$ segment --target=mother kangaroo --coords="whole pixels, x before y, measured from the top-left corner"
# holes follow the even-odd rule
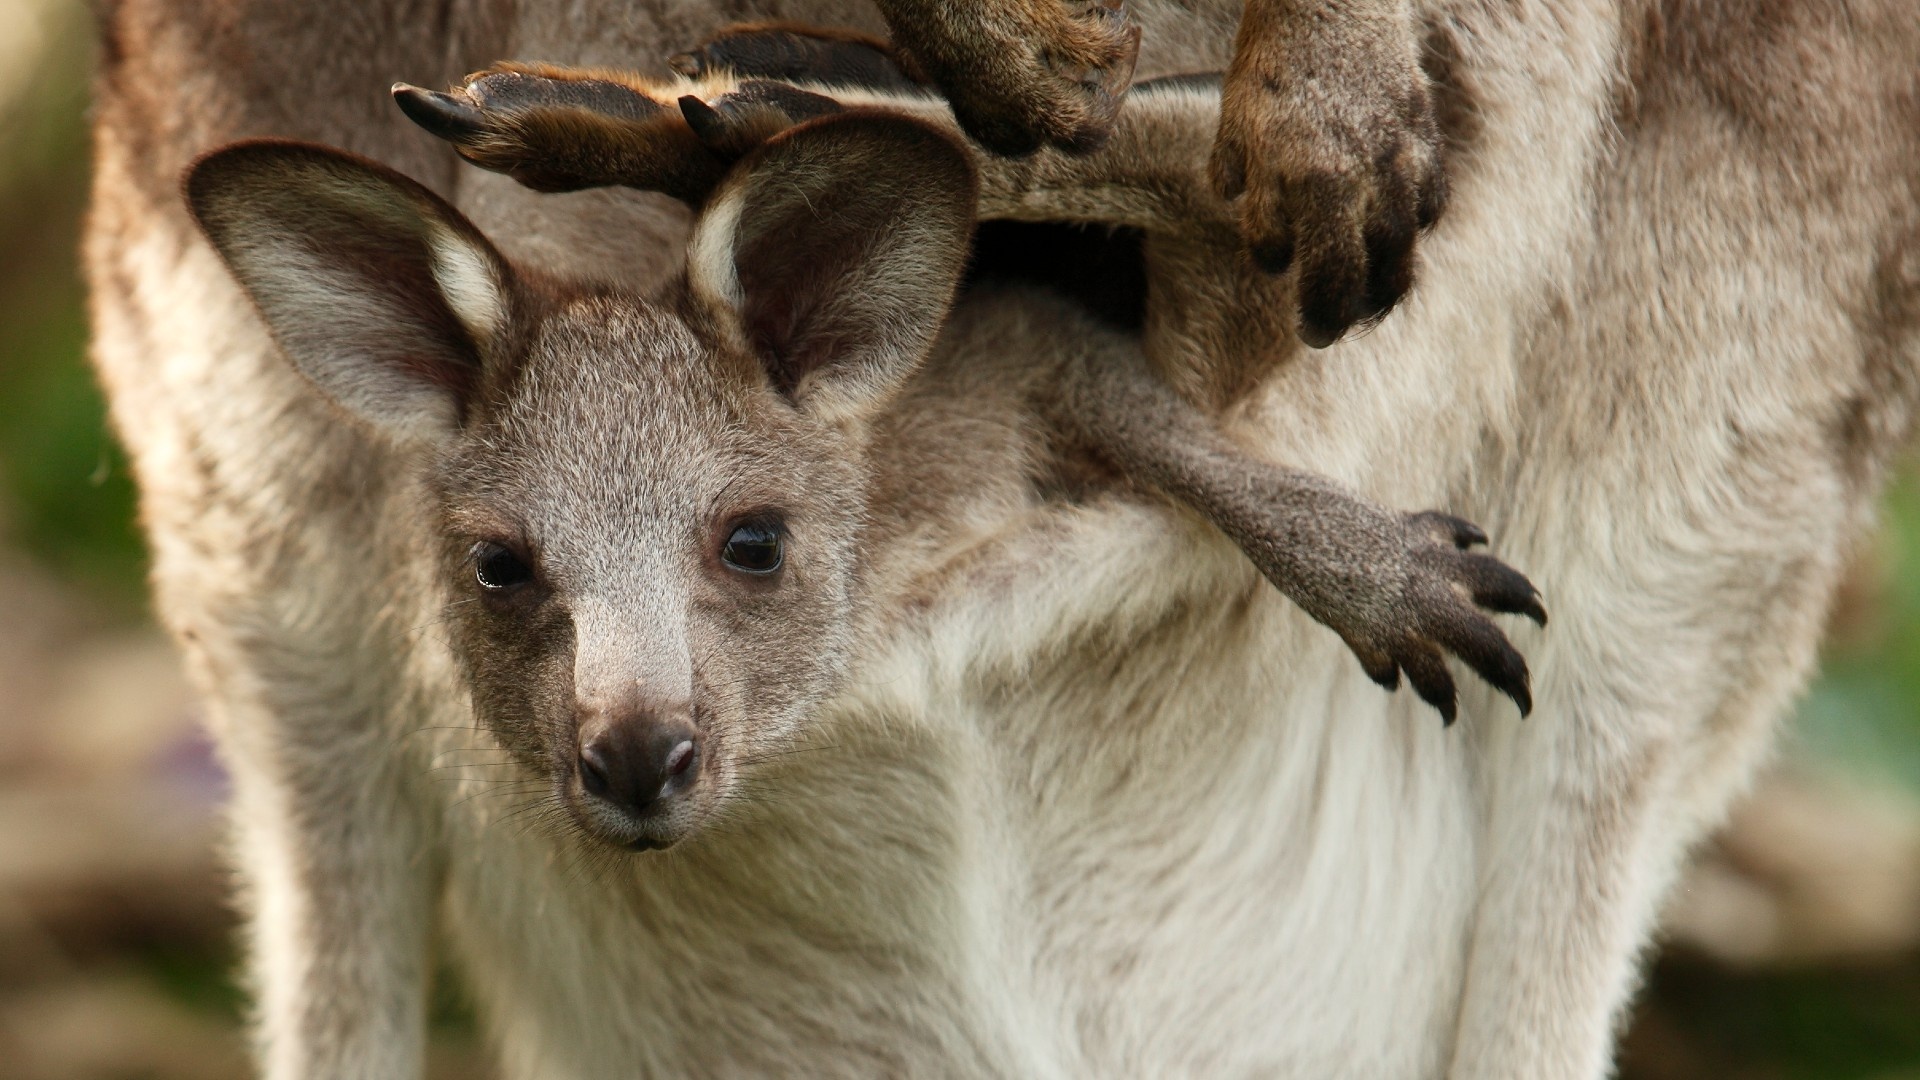
[[[660,197],[613,190],[543,198],[461,164],[388,104],[392,80],[445,84],[499,56],[667,73],[666,55],[731,21],[777,18],[881,30],[875,11],[851,0],[577,4],[109,0],[105,5],[88,247],[99,368],[140,478],[159,613],[188,655],[236,782],[232,809],[262,1070],[272,1078],[418,1076],[430,976],[443,948],[467,977],[509,1077],[683,1075],[1601,1077],[1661,898],[1690,845],[1719,819],[1813,667],[1824,612],[1920,398],[1920,29],[1903,0],[1423,0],[1413,7],[1450,207],[1421,246],[1422,284],[1371,334],[1293,356],[1227,418],[1238,445],[1401,507],[1439,506],[1486,525],[1553,604],[1552,631],[1514,630],[1534,670],[1531,720],[1462,678],[1461,723],[1445,730],[1409,696],[1381,694],[1338,640],[1270,591],[1222,536],[1100,473],[1040,483],[994,451],[1020,432],[970,425],[965,379],[949,377],[897,461],[878,463],[876,518],[943,525],[879,551],[866,571],[894,617],[818,715],[816,743],[771,765],[748,813],[669,852],[592,858],[501,813],[480,823],[458,805],[513,804],[516,766],[473,723],[445,640],[436,524],[421,517],[417,461],[341,422],[288,365],[183,208],[177,178],[195,155],[239,137],[272,136],[338,145],[388,164],[439,191],[517,264],[636,291],[681,267],[688,215]],[[961,297],[929,370],[966,373],[969,358],[1072,348],[1054,298],[1011,287]],[[1239,4],[1132,0],[1140,77],[1229,68]],[[1237,128],[1221,168],[1248,185],[1267,173],[1262,139]],[[1318,345],[1353,321],[1351,305],[1301,330]],[[1373,197],[1356,183],[1294,224]],[[1276,202],[1248,202],[1256,249]]]

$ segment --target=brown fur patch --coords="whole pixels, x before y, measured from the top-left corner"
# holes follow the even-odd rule
[[[1484,124],[1470,70],[1461,53],[1457,28],[1444,18],[1435,17],[1427,22],[1421,59],[1423,69],[1431,82],[1435,117],[1442,139],[1441,170],[1449,175],[1453,174],[1459,162],[1480,138]]]

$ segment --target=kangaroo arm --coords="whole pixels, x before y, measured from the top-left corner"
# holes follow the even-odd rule
[[[679,96],[710,91],[706,79],[659,85],[632,73],[502,62],[467,77],[461,85],[444,94],[397,82],[391,90],[400,109],[426,131],[449,142],[462,157],[477,166],[508,175],[534,190],[556,192],[614,185],[661,192],[697,206],[717,185],[730,164],[707,147],[688,124],[676,102]]]
[[[427,131],[450,142],[466,160],[546,192],[617,186],[662,192],[697,206],[710,194],[732,161],[782,131],[829,112],[866,107],[911,116],[968,148],[980,180],[981,218],[1122,225],[1160,233],[1233,235],[1234,216],[1206,179],[1211,134],[1219,114],[1218,80],[1186,77],[1143,84],[1129,96],[1103,149],[1083,155],[1048,149],[1022,159],[1001,158],[969,139],[946,102],[899,81],[883,87],[742,79],[710,51],[690,53],[680,66],[699,75],[656,81],[631,73],[513,63],[495,64],[444,94],[398,83],[393,92],[401,109]]]
[[[1486,535],[1468,522],[1438,512],[1400,514],[1362,499],[1327,478],[1258,459],[1223,435],[1214,420],[1173,391],[1138,355],[1122,362],[1111,356],[1069,370],[1050,419],[1136,481],[1194,509],[1233,540],[1277,589],[1343,638],[1373,680],[1392,690],[1403,671],[1418,694],[1451,722],[1455,714],[1455,688],[1443,656],[1452,652],[1517,704],[1524,715],[1531,708],[1527,664],[1482,610],[1522,614],[1544,625],[1546,614],[1537,592],[1524,576],[1488,554],[1467,549],[1486,542]]]

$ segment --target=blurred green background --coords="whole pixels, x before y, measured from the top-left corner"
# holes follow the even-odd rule
[[[212,856],[220,784],[170,648],[147,623],[132,484],[84,357],[87,323],[75,249],[86,190],[85,110],[91,26],[74,0],[0,0],[0,335],[0,594],[10,598],[0,614],[0,1063],[0,1073],[28,1078],[244,1076],[223,880]],[[1771,773],[1683,885],[1669,918],[1671,944],[1655,966],[1627,1039],[1622,1074],[1636,1078],[1920,1079],[1920,605],[1920,473],[1908,468],[1889,492],[1884,531],[1861,555],[1837,609],[1823,677],[1804,702],[1779,767]],[[456,1005],[447,1005],[435,1071],[454,1077],[482,1072]]]

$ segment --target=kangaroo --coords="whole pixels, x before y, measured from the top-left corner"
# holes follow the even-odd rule
[[[605,843],[674,825],[609,813],[596,839],[478,714],[462,665],[452,587],[483,588],[437,518],[429,449],[352,425],[287,360],[177,198],[176,178],[194,157],[243,136],[336,144],[420,180],[486,235],[519,286],[544,275],[648,298],[687,272],[688,211],[669,197],[616,190],[537,196],[424,138],[379,95],[395,76],[451,85],[481,57],[537,55],[668,79],[667,53],[726,21],[707,4],[414,6],[388,0],[325,9],[123,1],[106,7],[88,250],[99,369],[140,478],[159,614],[185,648],[234,779],[233,819],[262,1069],[272,1077],[418,1075],[436,943],[464,974],[507,1076],[811,1074],[1600,1077],[1661,897],[1688,847],[1718,818],[1813,665],[1823,611],[1918,399],[1920,107],[1910,89],[1920,27],[1892,0],[1820,5],[1449,3],[1420,19],[1443,146],[1448,211],[1420,243],[1421,283],[1378,329],[1320,352],[1292,348],[1232,404],[1216,406],[1185,352],[1109,328],[1048,292],[1011,283],[960,295],[928,354],[875,414],[844,422],[866,431],[862,642],[785,746],[734,758],[733,792],[695,834],[639,857]],[[1409,723],[1420,703],[1376,690],[1339,641],[1278,595],[1210,523],[1097,463],[1067,471],[1037,372],[1091,372],[1180,397],[1243,455],[1324,475],[1382,506],[1446,506],[1488,527],[1554,601],[1553,632],[1512,628],[1531,663],[1534,717],[1522,724],[1480,683],[1461,683],[1456,726]],[[1135,0],[1140,78],[1229,67],[1239,6]],[[883,30],[866,4],[813,0],[725,13]],[[1265,284],[1289,323],[1292,273]],[[1114,357],[1154,357],[1138,385]],[[740,656],[737,669],[775,672],[787,660]],[[685,581],[738,585],[725,566]]]

